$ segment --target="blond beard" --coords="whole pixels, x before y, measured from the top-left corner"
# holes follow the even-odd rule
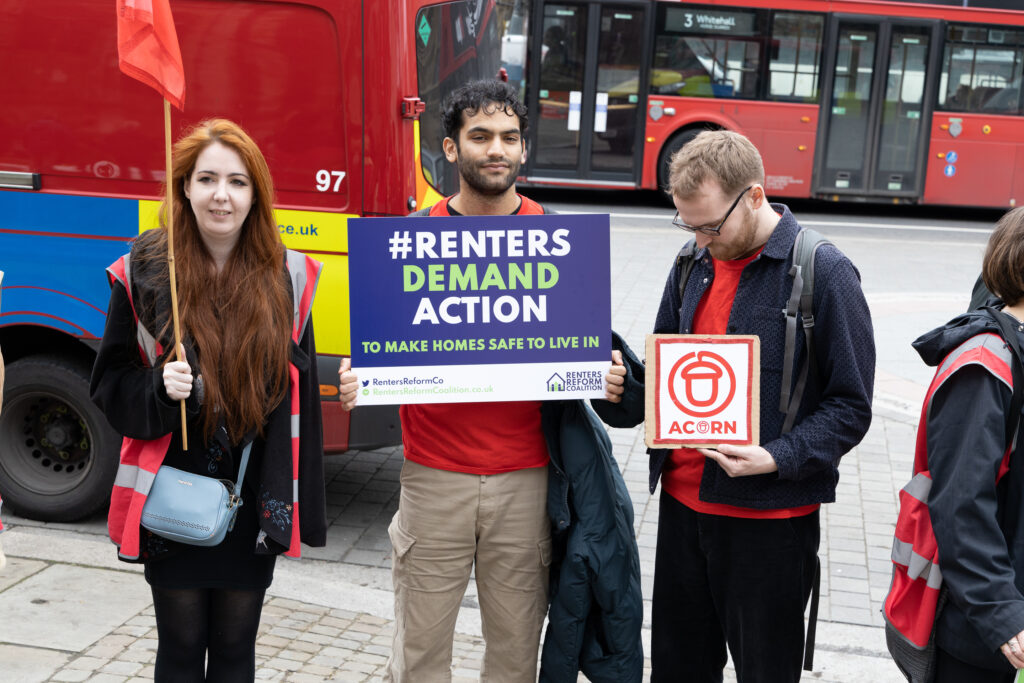
[[[757,227],[757,212],[752,210],[746,215],[746,219],[736,234],[736,240],[732,243],[727,245],[719,242],[712,241],[708,246],[709,252],[716,260],[722,261],[742,259],[754,253],[760,245],[756,245]]]

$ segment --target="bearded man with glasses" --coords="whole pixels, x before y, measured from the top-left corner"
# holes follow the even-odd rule
[[[804,640],[804,611],[815,577],[819,539],[819,506],[835,500],[839,459],[862,439],[870,424],[875,354],[870,316],[855,266],[834,246],[826,242],[816,250],[813,301],[814,355],[792,430],[784,430],[784,413],[778,410],[785,350],[785,310],[793,286],[792,251],[800,225],[786,206],[766,201],[762,157],[747,137],[728,131],[706,131],[682,148],[671,161],[669,192],[678,211],[672,224],[694,235],[695,261],[683,286],[679,260],[670,271],[655,324],[654,333],[753,334],[760,338],[760,445],[650,451],[650,490],[662,482],[653,595],[651,651],[653,683],[665,681],[721,682],[729,650],[740,683],[799,681]],[[643,366],[630,359],[629,373],[617,354],[608,376],[607,401],[594,408],[612,426],[629,426],[643,420]],[[796,337],[794,367],[801,367],[807,355],[803,334]]]

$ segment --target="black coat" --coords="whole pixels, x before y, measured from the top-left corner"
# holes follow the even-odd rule
[[[730,313],[727,334],[756,334],[760,340],[760,445],[770,453],[779,471],[751,476],[731,477],[714,461],[705,462],[699,493],[701,501],[765,510],[834,502],[841,458],[861,441],[869,428],[875,365],[875,351],[871,320],[856,268],[834,245],[824,244],[816,251],[813,301],[815,368],[810,372],[792,430],[783,434],[785,415],[779,408],[785,353],[785,308],[792,292],[791,253],[800,225],[785,205],[771,205],[782,217],[758,256],[744,268]],[[715,278],[712,261],[706,247],[698,252],[681,298],[679,288],[680,268],[670,269],[653,333],[690,334],[697,307]],[[670,450],[652,449],[650,463],[650,492],[654,491]],[[796,334],[794,368],[801,368],[807,356],[804,334]]]
[[[1024,492],[1024,464],[1020,445],[1009,460],[1009,473],[997,479],[1006,449],[1006,433],[1012,393],[1008,386],[979,363],[969,363],[954,372],[934,394],[927,416],[927,463],[933,480],[927,503],[938,547],[939,563],[950,597],[936,624],[936,643],[954,656],[973,665],[1010,673],[1012,669],[998,647],[1024,629]],[[969,339],[981,333],[1001,334],[998,327],[985,312],[972,312],[960,316],[914,341],[914,347],[928,365],[939,365],[947,354]],[[1018,343],[1024,346],[1024,332],[1018,334]]]
[[[603,426],[584,401],[546,402],[542,408],[542,424],[551,460],[549,468],[548,510],[553,526],[553,559],[551,568],[549,622],[543,646],[540,681],[547,683],[575,682],[580,670],[594,683],[629,683],[641,681],[644,659],[641,638],[643,616],[639,556],[634,534],[632,501],[612,453],[612,446]]]

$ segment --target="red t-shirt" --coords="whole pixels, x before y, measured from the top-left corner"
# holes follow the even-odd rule
[[[810,513],[819,508],[817,504],[793,508],[762,510],[701,501],[699,497],[699,488],[707,458],[695,449],[684,448],[672,451],[663,469],[662,478],[663,489],[674,498],[696,512],[732,517],[774,519],[802,516]],[[704,294],[695,311],[693,322],[693,334],[723,335],[727,333],[729,318],[743,269],[760,254],[760,248],[754,255],[741,260],[721,261],[712,258],[715,275],[710,288]]]
[[[549,457],[541,426],[541,402],[537,401],[402,405],[400,409],[405,457],[419,464],[437,469],[482,475],[493,474],[548,465]],[[521,203],[515,214],[543,214],[541,205],[520,195]],[[448,207],[449,197],[432,207],[429,216],[459,215]]]

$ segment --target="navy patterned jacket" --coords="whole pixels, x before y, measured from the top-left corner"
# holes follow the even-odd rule
[[[778,473],[731,478],[713,461],[706,462],[699,492],[700,500],[758,509],[786,508],[835,501],[839,459],[860,442],[870,425],[875,359],[872,323],[856,268],[834,245],[823,244],[816,253],[813,308],[816,369],[810,372],[794,426],[788,434],[782,435],[784,415],[779,408],[785,337],[785,309],[792,287],[791,250],[800,226],[786,205],[771,205],[782,217],[759,256],[744,269],[728,322],[728,334],[756,334],[760,339],[760,441],[776,461]],[[679,292],[679,269],[674,264],[667,281],[655,324],[654,333],[691,333],[694,311],[715,275],[707,249],[698,250],[682,301]],[[620,405],[595,400],[594,408],[611,426],[629,426],[643,420],[643,365],[627,363],[626,395]],[[653,494],[669,451],[652,449],[650,460],[650,489]],[[798,333],[794,374],[804,361],[806,349],[803,335]]]

